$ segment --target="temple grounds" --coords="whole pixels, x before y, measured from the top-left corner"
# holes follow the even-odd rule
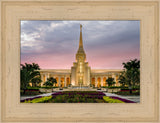
[[[95,89],[91,88],[69,88],[71,89],[57,90],[55,88],[55,92],[46,93],[38,95],[32,96],[21,96],[21,102],[24,103],[139,103],[140,101],[140,97],[135,95],[133,96],[126,96],[118,95],[114,93],[109,93],[105,91]]]

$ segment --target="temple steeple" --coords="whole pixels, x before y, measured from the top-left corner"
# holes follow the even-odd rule
[[[72,71],[71,80],[73,84],[73,85],[78,86],[88,86],[90,82],[90,67],[88,66],[88,62],[86,62],[86,55],[84,51],[83,45],[82,30],[82,26],[80,23],[80,30],[79,45],[78,50],[76,54],[76,62],[74,62],[72,67],[71,70]]]
[[[83,49],[83,45],[82,32],[82,25],[80,23],[80,35],[79,44],[79,48],[82,47]]]
[[[83,44],[82,31],[82,26],[80,23],[80,35],[79,42],[79,46],[76,56],[76,60],[79,61],[80,60],[81,61],[85,61],[86,57],[86,55],[84,51]]]
[[[77,53],[81,53],[85,54],[83,46],[83,42],[82,33],[82,25],[80,23],[80,34],[79,43],[79,47]]]

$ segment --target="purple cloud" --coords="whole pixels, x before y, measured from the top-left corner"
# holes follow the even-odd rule
[[[24,62],[30,63],[34,62],[39,64],[41,68],[45,69],[70,68],[75,60],[75,56],[78,49],[79,39],[79,28],[80,22],[83,26],[83,38],[84,48],[87,56],[87,60],[92,69],[93,68],[119,69],[122,68],[122,62],[124,62],[135,58],[139,59],[140,55],[140,21],[21,21],[21,63],[26,63]]]

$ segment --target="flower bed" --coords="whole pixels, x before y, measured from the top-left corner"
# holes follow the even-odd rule
[[[124,90],[126,91],[122,91],[116,92],[116,94],[121,95],[140,95],[140,90],[137,90],[133,91],[133,89],[131,94],[129,90]]]
[[[133,103],[133,101],[128,101],[130,100],[123,99],[116,97],[110,97],[104,96],[106,95],[102,92],[92,91],[66,91],[64,92],[60,92],[54,93],[50,96],[46,97],[38,96],[39,97],[30,98],[25,100],[21,100],[21,102],[30,103],[43,103],[41,102],[50,103],[125,103],[123,102],[128,103]]]
[[[90,91],[67,91],[65,92],[59,92],[52,94],[52,98],[53,97],[50,101],[49,99],[49,102],[60,103],[100,103],[100,102],[104,103],[103,96],[104,96],[106,95],[102,92]]]
[[[21,95],[37,95],[41,93],[40,92],[39,89],[27,89],[25,90],[25,94],[24,94],[24,90],[21,91]]]
[[[117,99],[126,103],[135,103],[135,102],[125,99],[118,97],[112,96],[109,98],[116,99]]]

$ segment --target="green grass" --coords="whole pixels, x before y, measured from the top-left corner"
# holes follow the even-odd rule
[[[51,96],[47,96],[45,97],[39,98],[31,100],[26,101],[23,103],[44,103],[51,99],[53,97]]]
[[[110,103],[124,103],[124,102],[117,99],[113,99],[109,97],[105,96],[103,96],[103,100],[104,98],[105,102]]]

